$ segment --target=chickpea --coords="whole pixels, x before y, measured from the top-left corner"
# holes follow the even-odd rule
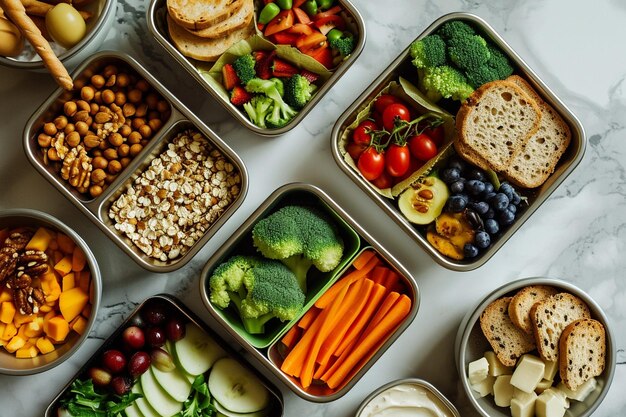
[[[64,103],[64,114],[69,117],[71,117],[75,114],[77,110],[77,106],[76,102],[72,101],[68,101]]]
[[[112,161],[117,159],[118,158],[118,154],[116,149],[114,148],[108,148],[103,150],[103,155],[108,161],[109,159],[109,165],[110,165]]]
[[[164,100],[160,100],[157,105],[157,111],[158,111],[162,114],[168,112],[170,109],[170,107],[168,102]]]
[[[114,99],[115,104],[119,106],[123,106],[125,104],[127,99],[125,94],[121,92],[116,92],[115,95],[115,101]]]
[[[101,140],[98,146],[98,148],[102,150],[105,151],[109,148],[108,143],[107,141],[103,140]],[[104,156],[104,151],[103,153]]]
[[[99,104],[102,104],[102,92],[99,90],[95,92],[93,101]]]
[[[117,177],[117,174],[106,173],[108,174],[107,175],[105,179],[105,183],[107,184],[111,184]]]
[[[142,145],[138,143],[139,144],[134,144],[131,146],[130,147],[130,155],[133,157],[137,156],[143,149],[143,147]]]
[[[89,188],[89,192],[92,197],[95,198],[102,194],[103,190],[102,186],[98,185],[91,185]]]
[[[142,139],[140,142],[140,144],[144,147],[146,147],[149,143],[149,139]]]
[[[158,131],[162,126],[163,123],[162,122],[159,118],[154,118],[150,120],[149,120],[148,124],[149,126],[152,130],[154,132]]]
[[[143,92],[147,92],[150,88],[150,86],[146,80],[144,79],[140,79],[136,84],[136,88]]]
[[[126,87],[130,84],[130,79],[127,73],[119,73],[117,76],[116,81],[116,85],[123,88]]]
[[[135,115],[136,109],[135,105],[127,102],[127,103],[124,104],[122,108],[123,114],[126,117],[130,117]]]
[[[151,93],[146,96],[146,97],[145,101],[149,109],[156,109],[159,99],[158,95],[155,93]]]
[[[52,137],[51,136],[44,133],[40,133],[37,138],[38,143],[40,147],[45,148],[49,147],[50,146]]]
[[[59,161],[60,159],[55,148],[51,147],[52,148],[48,148],[47,153],[48,158],[53,161]]]
[[[81,78],[81,79],[74,80],[74,85],[73,85],[75,90],[79,90],[83,88],[86,84],[86,80]]]
[[[89,102],[89,101],[93,100],[95,93],[95,89],[91,86],[85,86],[81,88],[80,95],[82,99]]]
[[[56,117],[53,122],[55,127],[58,129],[56,130],[61,130],[65,128],[68,123],[68,120],[66,116],[65,115],[61,115],[57,117]]]
[[[83,111],[89,111],[90,109],[90,104],[83,100],[78,100],[77,102],[76,100],[77,110],[78,112]]]
[[[104,103],[109,104],[113,103],[115,100],[115,94],[112,90],[108,89],[107,89],[102,92],[102,98],[104,102]]]
[[[128,100],[133,103],[137,103],[141,102],[142,98],[142,91],[136,88],[137,89],[133,89],[128,92]]]
[[[130,145],[139,143],[142,139],[142,137],[140,133],[136,131],[132,131],[128,137],[127,140]]]
[[[148,113],[147,118],[148,120],[155,119],[160,119],[160,115],[161,116],[159,112],[155,110],[153,110]]]
[[[109,78],[111,75],[116,74],[119,72],[117,66],[113,65],[107,65],[102,72],[103,77],[105,78]]]
[[[78,132],[74,131],[66,135],[65,142],[71,147],[75,147],[79,145],[81,140],[81,138]]]
[[[132,130],[132,129],[129,125],[123,124],[118,130],[118,132],[122,137],[127,138],[130,134]]]
[[[105,180],[106,176],[106,172],[102,169],[98,168],[98,169],[93,170],[91,174],[91,181],[95,183],[98,183]]]
[[[43,132],[48,135],[53,136],[57,133],[57,128],[54,123],[50,122],[46,123],[45,123],[43,127]]]
[[[104,86],[105,80],[105,78],[100,74],[96,74],[91,77],[91,83],[96,89],[100,89]]]
[[[123,157],[127,157],[130,153],[130,147],[128,144],[124,143],[117,148],[118,156]]]
[[[96,170],[100,169],[101,170],[105,170],[108,165],[108,160],[105,158],[101,156],[95,156],[92,160],[92,165]]]
[[[118,147],[124,142],[124,138],[120,134],[116,132],[109,135],[108,138],[109,143],[114,147]]]
[[[83,121],[79,121],[75,123],[76,132],[77,131],[81,136],[85,136],[89,130],[89,125],[85,122]]]
[[[145,103],[143,103],[138,106],[136,111],[135,116],[140,117],[144,117],[146,116],[148,111],[147,106]]]
[[[131,125],[132,128],[137,130],[142,126],[146,124],[146,120],[140,117],[137,117],[132,120]]]
[[[123,168],[126,168],[130,163],[131,162],[131,158],[127,157],[124,157],[120,159],[120,162]]]
[[[72,123],[68,123],[64,129],[64,133],[67,135],[75,131],[76,129],[74,124]]]
[[[143,138],[146,139],[150,138],[152,135],[152,130],[148,124],[145,124],[141,126],[138,129]]]
[[[107,171],[111,174],[115,174],[119,173],[122,169],[122,165],[121,165],[120,161],[116,160],[112,160],[111,162],[110,160],[108,167],[107,166]]]
[[[94,157],[102,157],[102,151],[98,149],[95,149],[91,151],[91,155]],[[108,165],[108,160],[107,163]],[[106,162],[106,159],[105,160]]]
[[[93,116],[99,112],[100,108],[100,107],[97,103],[93,102],[90,105],[90,114]]]
[[[105,84],[105,86],[110,87],[114,86],[116,83],[116,74],[112,74],[107,80]]]

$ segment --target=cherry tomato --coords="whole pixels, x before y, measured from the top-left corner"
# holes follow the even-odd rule
[[[353,132],[352,139],[353,143],[362,143],[368,145],[370,144],[371,137],[370,133],[375,130],[378,130],[376,123],[370,120],[365,120],[358,125]]]
[[[390,94],[382,94],[382,95],[378,97],[374,103],[374,110],[382,114],[386,107],[387,107],[391,104],[398,103],[402,103],[400,99]]]
[[[382,114],[383,124],[384,128],[389,131],[392,131],[394,127],[394,123],[397,118],[404,120],[408,122],[411,120],[410,112],[406,106],[402,104],[398,103],[393,103],[386,107]]]
[[[438,151],[437,147],[435,143],[429,136],[424,133],[412,137],[408,140],[408,144],[411,154],[416,158],[422,161],[427,161],[436,156]]]
[[[442,125],[432,128],[427,128],[422,132],[428,135],[433,141],[437,147],[438,148],[442,146],[445,140],[444,129]]]
[[[357,161],[365,149],[367,149],[368,145],[367,144],[350,142],[346,146],[346,150],[350,156],[351,156],[354,161]]]
[[[373,119],[377,126],[383,126],[382,112],[374,111],[371,116],[372,120]]]
[[[385,153],[385,160],[386,172],[393,177],[398,177],[404,175],[409,168],[411,158],[409,148],[405,145],[391,144],[387,149]]]
[[[393,178],[385,171],[383,171],[379,177],[372,181],[372,184],[379,188],[379,189],[383,189],[390,188],[393,184]]]
[[[410,161],[409,168],[404,175],[400,176],[401,177],[394,178],[394,185],[406,179],[407,178],[420,168],[424,163],[423,161],[418,160],[414,158],[411,158]]]
[[[385,158],[384,154],[379,152],[373,147],[369,147],[362,153],[358,160],[357,166],[362,174],[366,179],[370,181],[374,180],[380,176],[384,170],[385,166]]]

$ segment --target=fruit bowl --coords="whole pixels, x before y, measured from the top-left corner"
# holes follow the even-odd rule
[[[2,314],[0,341],[0,373],[15,375],[24,375],[42,372],[55,367],[71,357],[86,340],[95,322],[101,295],[101,280],[99,268],[95,258],[87,244],[75,231],[49,214],[29,209],[11,209],[0,212],[0,225],[1,245],[5,248],[7,239],[16,242],[15,231],[31,237],[26,247],[15,252],[18,256],[17,273],[12,273],[3,280],[0,294]],[[39,254],[44,271],[30,273],[32,278],[28,287],[17,283],[21,260],[32,254]],[[29,307],[22,307],[15,293],[22,290],[38,301]],[[39,302],[33,293],[42,292],[45,298]],[[6,288],[7,282],[13,289]],[[3,262],[3,271],[7,265]]]

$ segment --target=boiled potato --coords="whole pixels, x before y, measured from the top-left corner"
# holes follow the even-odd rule
[[[46,13],[45,19],[46,27],[53,40],[65,48],[70,48],[82,40],[86,33],[86,25],[84,20],[75,8],[69,4],[65,3],[59,3]]]

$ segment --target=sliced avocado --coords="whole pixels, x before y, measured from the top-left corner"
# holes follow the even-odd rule
[[[412,223],[422,225],[432,223],[442,211],[449,196],[449,192],[445,183],[436,177],[432,176],[428,176],[414,183],[400,195],[398,202],[399,208],[402,214]]]

